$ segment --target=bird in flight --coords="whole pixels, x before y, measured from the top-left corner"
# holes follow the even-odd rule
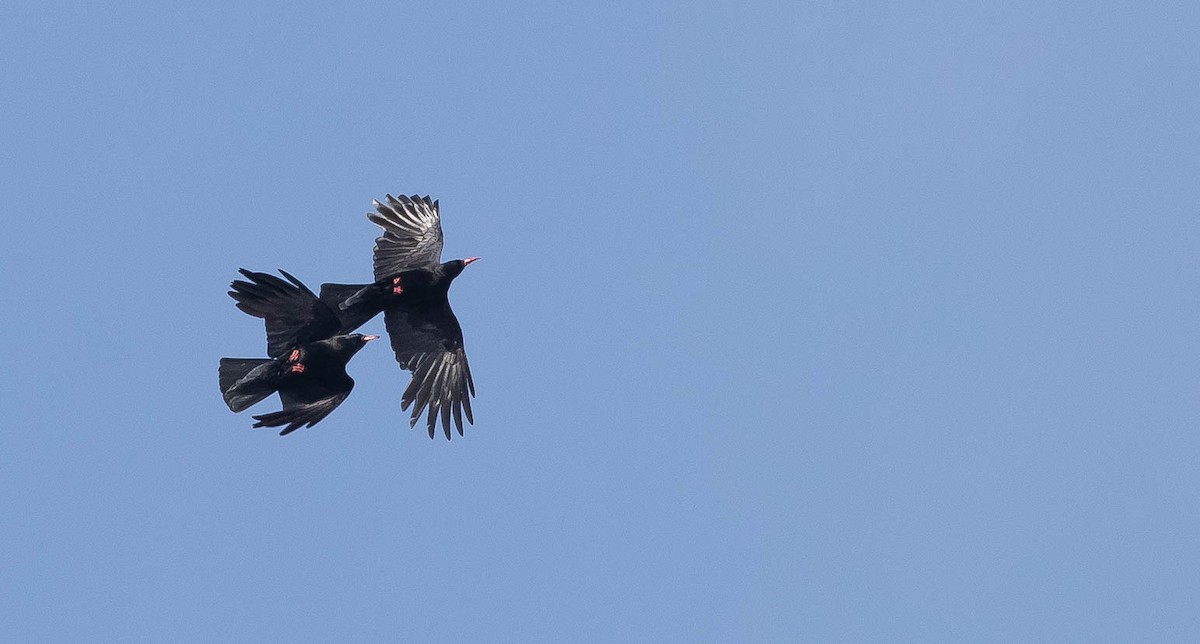
[[[303,426],[311,427],[326,417],[348,397],[355,383],[346,372],[346,364],[364,345],[379,336],[356,334],[339,334],[341,323],[335,312],[300,281],[285,271],[279,270],[288,282],[272,275],[240,269],[240,273],[249,281],[233,280],[229,293],[239,309],[252,316],[262,318],[265,324],[269,358],[220,358],[219,384],[225,402],[234,413],[241,412],[278,391],[284,408],[277,412],[253,416],[256,422],[253,427],[283,427],[279,435],[285,435]]]
[[[368,214],[368,219],[383,229],[374,246],[374,282],[370,284],[321,284],[320,299],[335,310],[342,323],[339,332],[348,334],[382,311],[393,351],[401,368],[412,372],[412,378],[402,397],[402,411],[412,406],[410,428],[426,413],[429,436],[434,437],[439,417],[446,438],[451,439],[451,416],[459,434],[463,435],[463,415],[473,425],[470,397],[476,395],[464,346],[462,329],[448,302],[448,290],[452,281],[479,257],[441,261],[443,238],[438,201],[431,201],[429,196],[386,196],[386,202],[374,201],[375,211]]]

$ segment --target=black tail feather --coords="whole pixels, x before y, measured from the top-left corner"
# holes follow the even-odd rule
[[[340,334],[346,334],[352,332],[373,318],[381,312],[382,308],[369,291],[363,292],[373,285],[367,284],[340,284],[326,283],[321,285],[319,299],[334,310],[342,324]]]
[[[276,389],[269,378],[251,377],[253,371],[273,361],[269,359],[220,358],[219,381],[224,400],[233,412],[240,412],[271,395]]]

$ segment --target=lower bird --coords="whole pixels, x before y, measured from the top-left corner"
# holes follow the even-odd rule
[[[229,293],[242,311],[264,320],[268,342],[268,358],[224,358],[220,359],[219,382],[224,401],[234,413],[241,412],[277,392],[283,404],[282,411],[253,416],[257,422],[252,427],[283,427],[279,435],[285,435],[303,426],[311,427],[326,417],[348,397],[355,383],[346,371],[347,362],[366,344],[379,336],[356,334],[338,334],[341,324],[336,314],[300,281],[281,269],[286,282],[272,275],[239,269],[249,281],[234,280]]]

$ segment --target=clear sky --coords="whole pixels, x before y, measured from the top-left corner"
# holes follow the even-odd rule
[[[1200,332],[1200,10],[1185,3],[488,3],[64,3],[0,3],[0,262],[5,305],[0,311],[0,640],[379,640],[436,641],[1155,640],[1200,638]],[[440,198],[448,258],[481,255],[451,290],[476,380],[475,425],[449,443],[409,429],[398,403],[407,380],[384,343],[369,345],[348,366],[358,385],[346,403],[319,426],[282,438],[224,407],[217,388],[217,359],[265,352],[261,322],[239,313],[225,293],[238,268],[288,270],[307,282],[368,280],[375,227],[365,219],[372,200],[391,192]]]

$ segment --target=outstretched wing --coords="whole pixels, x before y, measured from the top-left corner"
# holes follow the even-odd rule
[[[429,196],[393,197],[389,193],[385,203],[374,201],[376,211],[368,214],[368,219],[385,230],[376,240],[374,251],[374,274],[377,281],[409,269],[439,263],[443,245],[443,237],[437,200],[432,202]]]
[[[474,424],[469,400],[474,394],[474,386],[462,340],[461,328],[446,300],[433,305],[421,306],[396,306],[385,311],[385,323],[397,361],[401,367],[414,373],[412,379],[402,397],[402,409],[407,410],[413,404],[410,427],[414,427],[423,412],[427,412],[427,424],[430,437],[434,436],[439,416],[447,440],[451,438],[450,420],[452,415],[459,434],[463,434],[462,419],[464,412],[468,423]]]
[[[283,403],[283,409],[270,414],[254,416],[254,427],[283,427],[281,435],[287,435],[302,427],[311,427],[321,421],[344,402],[354,388],[354,379],[345,373],[340,373],[324,379],[318,383],[312,383],[297,389],[280,389],[280,398]]]
[[[287,278],[287,282],[273,275],[238,269],[249,281],[236,280],[231,283],[229,294],[237,303],[238,308],[250,315],[264,319],[267,337],[268,355],[276,358],[295,345],[326,339],[338,333],[341,325],[336,314],[299,280],[280,268],[280,273]]]
[[[311,427],[321,421],[333,411],[350,395],[350,391],[344,391],[325,398],[321,398],[311,403],[289,402],[287,397],[280,391],[280,396],[283,400],[283,409],[271,413],[254,416],[254,427],[284,427],[280,434],[282,438],[302,427]]]

